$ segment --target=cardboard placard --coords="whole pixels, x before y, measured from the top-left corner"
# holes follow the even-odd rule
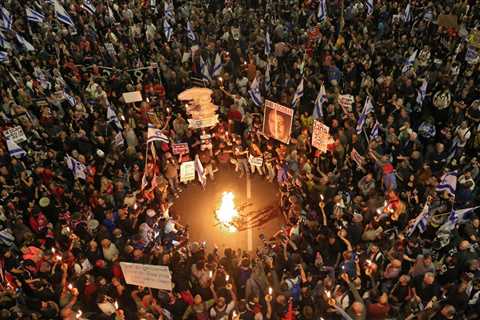
[[[175,143],[173,144],[172,145],[172,153],[175,155],[183,154],[187,154],[189,151],[189,147],[187,143]]]
[[[150,265],[124,262],[120,262],[121,269],[127,284],[140,286],[149,288],[153,288],[163,290],[172,290],[172,284],[171,275],[168,266]]]
[[[195,162],[193,161],[186,161],[188,162],[183,162],[180,167],[180,181],[183,182],[187,182],[191,181],[195,179]]]
[[[133,92],[126,92],[122,94],[125,103],[130,103],[139,102],[143,100],[142,96],[140,91],[135,91]]]
[[[256,166],[262,166],[263,164],[263,158],[261,157],[254,157],[251,155],[249,155],[249,159],[248,160],[251,165]]]
[[[4,133],[3,133],[6,139],[10,139],[14,141],[16,143],[20,143],[26,141],[27,141],[27,139],[21,126],[18,126],[11,128],[4,131]]]
[[[330,141],[329,131],[329,127],[325,125],[321,122],[317,120],[315,120],[313,125],[312,142],[312,146],[323,152],[327,152],[327,147]]]

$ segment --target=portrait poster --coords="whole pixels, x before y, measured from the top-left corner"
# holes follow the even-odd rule
[[[323,152],[327,152],[327,147],[330,142],[329,129],[329,127],[325,125],[321,122],[317,120],[315,120],[313,125],[312,142],[312,146]]]
[[[271,101],[267,100],[266,99],[265,104],[263,124],[263,134],[267,137],[275,139],[283,143],[288,144],[290,141],[290,137],[292,128],[293,120],[293,116],[294,110]]]

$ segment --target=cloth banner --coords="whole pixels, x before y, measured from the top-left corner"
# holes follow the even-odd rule
[[[287,144],[289,144],[292,127],[294,110],[271,101],[267,100],[265,102],[264,114],[263,127],[263,134],[268,137],[272,138]]]
[[[16,143],[20,143],[26,141],[27,141],[27,139],[21,126],[18,126],[11,128],[4,131],[4,135],[7,140],[10,139]]]
[[[313,124],[312,142],[312,146],[323,152],[327,152],[327,147],[330,142],[329,127],[325,125],[321,122],[317,120],[315,120]]]
[[[249,155],[249,159],[248,160],[251,165],[260,167],[261,166],[263,165],[263,158],[261,157],[254,157],[251,155]]]
[[[127,284],[140,286],[149,288],[153,288],[163,290],[172,290],[172,283],[170,269],[166,266],[150,265],[124,262],[120,262],[120,266],[126,282]]]
[[[180,181],[185,183],[191,181],[195,179],[195,165],[194,161],[189,161],[187,162],[183,162],[180,167]]]

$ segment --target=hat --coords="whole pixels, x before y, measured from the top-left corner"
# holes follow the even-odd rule
[[[49,198],[45,197],[42,197],[39,201],[39,203],[40,207],[44,208],[49,206],[50,205],[50,201]]]
[[[156,214],[155,210],[151,209],[148,209],[146,212],[147,216],[150,217],[154,217]]]

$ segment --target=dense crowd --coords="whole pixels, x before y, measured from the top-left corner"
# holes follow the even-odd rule
[[[319,12],[319,1],[278,0],[120,1],[99,0],[17,1],[2,1],[0,131],[21,127],[27,139],[17,141],[14,151],[4,138],[0,147],[0,319],[439,319],[478,319],[480,290],[479,219],[474,209],[478,202],[480,127],[479,75],[474,33],[480,21],[480,8],[475,1],[371,1],[327,0],[323,16]],[[189,239],[189,229],[177,222],[182,213],[170,209],[185,187],[179,180],[179,164],[194,159],[197,154],[210,181],[218,170],[232,165],[240,176],[258,174],[279,187],[285,226],[252,253],[230,248],[220,251]],[[302,77],[304,82],[303,95],[295,108],[290,143],[286,145],[262,135],[263,107],[255,105],[248,92],[254,79],[259,80],[261,96],[290,108]],[[201,84],[211,89],[221,122],[206,130],[189,129],[185,105],[176,99],[181,91]],[[172,274],[173,290],[169,291],[127,285],[119,262],[129,262],[168,266]],[[318,91],[323,84],[327,98],[317,119],[329,127],[333,141],[324,153],[311,146],[314,108]],[[154,141],[156,153],[146,152],[147,126],[159,128],[170,142]],[[213,67],[218,53],[221,58],[221,77],[205,77],[201,63]],[[456,14],[458,27],[443,27],[436,22],[440,15]],[[121,93],[139,90],[144,101],[126,105]],[[368,96],[375,110],[367,114],[361,132],[356,129]],[[188,143],[190,152],[173,156],[170,143]],[[355,96],[352,106],[339,104],[339,94]],[[44,15],[37,23],[26,17],[29,8]],[[248,155],[264,158],[261,167],[249,164]],[[61,7],[70,15],[69,21],[60,20]],[[267,32],[271,40],[271,52],[265,50]],[[115,118],[107,118],[107,108],[114,111]]]

